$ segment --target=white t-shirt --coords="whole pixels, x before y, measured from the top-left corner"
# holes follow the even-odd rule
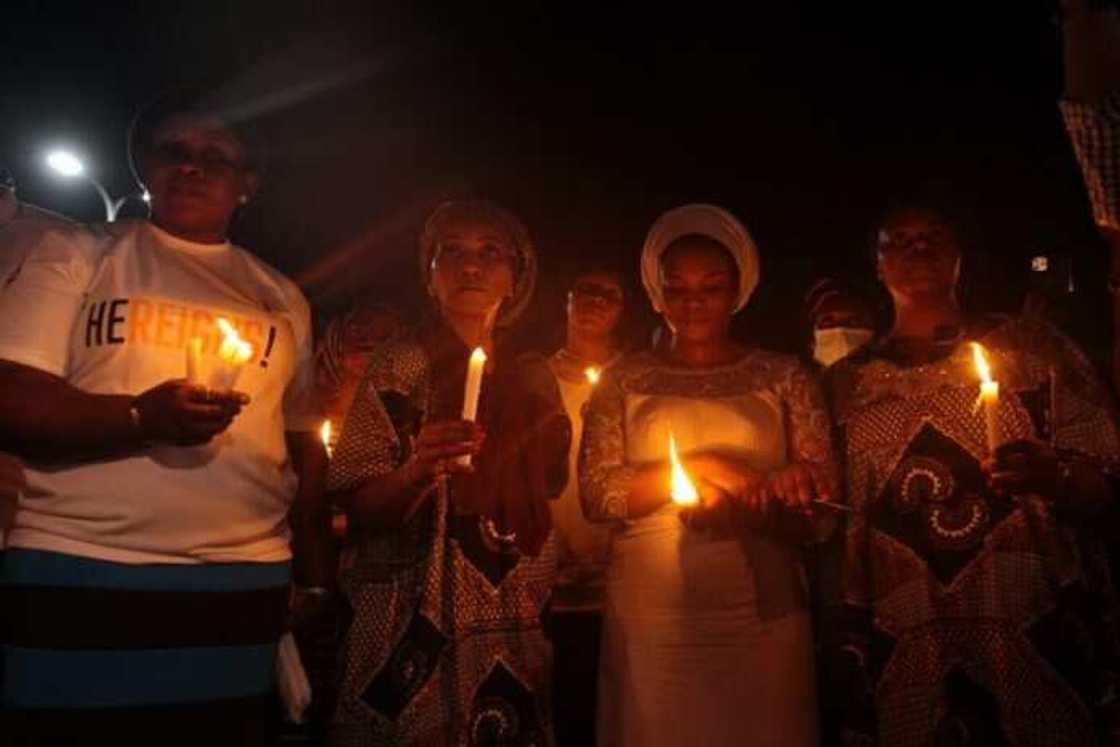
[[[235,245],[199,245],[173,237],[143,220],[47,231],[29,249],[20,271],[0,294],[0,357],[55,374],[91,394],[137,394],[165,381],[186,377],[186,347],[192,336],[203,339],[203,367],[213,363],[220,335],[214,320],[225,316],[254,348],[234,387],[253,398],[228,430],[206,446],[194,448],[156,446],[136,454],[107,461],[27,470],[28,488],[8,538],[9,546],[53,551],[126,563],[267,562],[290,558],[286,515],[296,487],[283,433],[315,429],[309,307],[298,288],[288,279]]]
[[[605,573],[609,560],[609,527],[590,523],[584,516],[579,496],[578,461],[583,425],[583,409],[592,392],[592,386],[575,358],[560,350],[549,360],[572,426],[572,444],[569,454],[569,479],[565,489],[558,499],[549,502],[554,531],[558,542],[558,577],[552,600],[553,609],[560,611],[596,611],[601,609],[604,598]]]
[[[11,191],[0,188],[0,289],[4,286],[21,264],[28,249],[38,242],[41,233],[54,229],[68,230],[76,225],[73,221],[55,213],[18,201]],[[9,197],[11,202],[2,202]]]

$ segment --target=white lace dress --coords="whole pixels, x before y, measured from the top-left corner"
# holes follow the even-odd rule
[[[717,451],[747,460],[758,470],[769,471],[793,462],[831,463],[828,419],[818,387],[806,370],[793,359],[757,350],[732,365],[700,371],[670,367],[649,353],[639,354],[617,365],[598,387],[586,411],[580,465],[582,500],[590,518],[613,523],[599,688],[598,741],[600,745],[814,745],[818,740],[812,636],[799,546],[740,528],[701,532],[683,526],[673,505],[634,521],[626,516],[626,497],[636,466],[666,459],[670,429],[682,451]]]

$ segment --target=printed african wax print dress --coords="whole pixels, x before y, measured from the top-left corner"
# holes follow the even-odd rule
[[[446,489],[430,488],[422,506],[401,530],[388,531],[357,527],[344,555],[340,582],[353,608],[353,622],[343,644],[341,696],[331,731],[333,745],[551,745],[550,697],[551,648],[540,622],[555,579],[555,552],[545,500],[560,494],[566,480],[570,428],[546,360],[507,357],[498,352],[496,369],[485,376],[478,418],[488,433],[483,452],[475,460],[476,480],[452,478]],[[469,351],[447,329],[439,329],[377,349],[347,419],[329,478],[331,489],[345,490],[394,470],[409,459],[412,442],[425,419],[458,418]]]
[[[875,344],[838,365],[829,379],[845,447],[848,499],[856,511],[847,528],[840,594],[843,621],[837,658],[852,683],[845,739],[851,744],[918,745],[1091,745],[1106,742],[1115,696],[1115,602],[1101,540],[1056,497],[1052,502],[1034,494],[1000,495],[990,490],[981,466],[988,454],[984,414],[977,409],[979,383],[970,342],[961,335],[936,362],[909,366],[887,345]],[[998,425],[1002,441],[1031,439],[1051,441],[1064,464],[1080,469],[1114,471],[1120,445],[1110,400],[1086,360],[1064,337],[1040,321],[989,318],[980,336],[1000,387]]]

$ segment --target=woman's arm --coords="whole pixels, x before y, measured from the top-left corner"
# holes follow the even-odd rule
[[[829,503],[843,502],[838,483],[838,471],[833,457],[830,420],[824,398],[818,382],[805,366],[792,360],[789,370],[777,387],[785,412],[788,462],[784,467],[770,473],[764,481],[747,494],[748,511],[769,513],[767,524],[776,531],[807,541],[823,541],[834,532],[838,523],[836,512],[827,508],[814,508],[814,501]]]
[[[187,446],[203,444],[226,429],[248,399],[241,393],[222,394],[208,393],[180,381],[165,382],[137,396],[92,394],[76,388],[57,376],[22,364],[0,360],[0,441],[7,450],[33,461],[84,460],[122,456],[150,443],[162,443]]]
[[[367,479],[353,490],[340,495],[339,502],[358,525],[377,530],[392,530],[400,528],[413,516],[432,486],[441,480],[448,480],[453,473],[470,472],[473,468],[458,463],[457,457],[479,453],[485,436],[480,426],[470,421],[457,420],[425,423],[417,437],[413,456],[401,465],[384,474]]]
[[[666,463],[640,466],[629,464],[625,456],[625,396],[615,372],[608,371],[595,389],[586,407],[578,464],[581,503],[585,516],[591,522],[609,522],[643,517],[652,513],[669,502],[670,469]]]

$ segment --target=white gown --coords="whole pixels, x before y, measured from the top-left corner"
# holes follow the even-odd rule
[[[798,549],[778,540],[726,530],[720,535],[685,528],[671,504],[649,516],[617,522],[612,532],[599,689],[598,738],[599,745],[713,745],[815,745],[818,740],[812,634]],[[747,460],[757,470],[768,471],[796,461],[829,460],[827,420],[819,394],[807,373],[791,358],[755,352],[736,364],[705,372],[669,368],[646,353],[624,363],[594,396],[586,417],[581,469],[585,506],[593,518],[610,518],[631,466],[665,459],[670,429],[681,452],[718,451]],[[766,556],[768,600],[759,599],[754,560]]]

